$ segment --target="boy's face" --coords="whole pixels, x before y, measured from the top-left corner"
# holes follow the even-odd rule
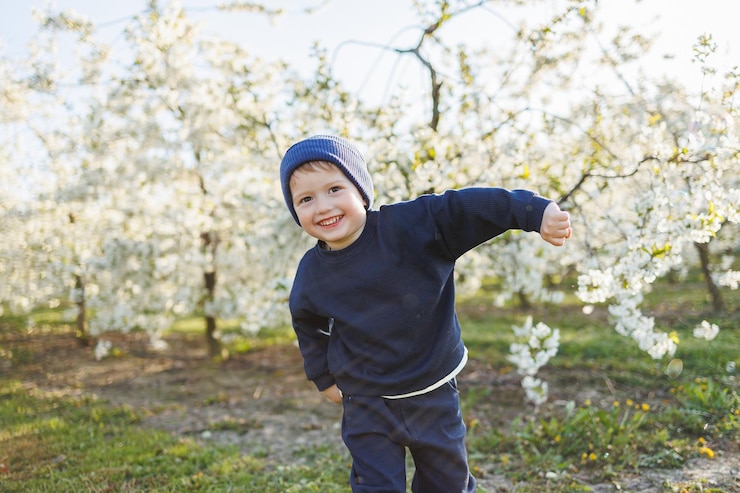
[[[294,207],[301,226],[308,234],[324,242],[331,250],[340,250],[352,244],[362,233],[366,220],[365,202],[357,188],[338,167],[332,164],[320,162],[300,166],[290,178],[290,188]]]

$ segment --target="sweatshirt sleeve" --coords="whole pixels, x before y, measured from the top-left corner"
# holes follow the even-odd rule
[[[466,252],[487,241],[511,229],[517,229],[530,232],[539,232],[545,208],[551,201],[527,190],[509,190],[501,188],[480,188],[450,190],[429,200],[428,207],[434,219],[437,231],[450,256],[456,259]]]
[[[300,350],[304,363],[304,370],[307,378],[313,382],[319,391],[323,391],[335,383],[334,377],[329,370],[327,356],[329,341],[332,329],[331,320],[312,313],[302,302],[302,297],[299,290],[293,288],[290,299],[290,309],[293,328],[296,334]]]

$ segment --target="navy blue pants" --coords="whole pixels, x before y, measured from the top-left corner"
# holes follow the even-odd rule
[[[469,470],[465,445],[465,426],[462,419],[456,382],[452,380],[438,389],[423,395],[394,400],[377,397],[344,395],[343,403],[342,437],[353,459],[350,481],[353,493],[406,493],[406,447],[410,452],[415,464],[415,472],[412,483],[412,492],[417,493],[471,493],[476,491],[476,482]]]

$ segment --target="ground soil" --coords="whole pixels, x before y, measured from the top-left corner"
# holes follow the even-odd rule
[[[78,346],[70,334],[45,334],[39,331],[24,335],[0,329],[0,346],[22,356],[17,361],[0,358],[0,372],[31,387],[73,394],[92,394],[111,403],[132,406],[146,416],[140,424],[207,443],[236,445],[245,454],[257,454],[276,465],[305,460],[306,454],[294,453],[311,445],[327,446],[345,455],[339,428],[341,409],[324,399],[304,377],[299,352],[293,344],[270,346],[235,355],[225,361],[215,362],[208,358],[200,338],[177,336],[168,337],[169,349],[152,351],[144,334],[110,335],[114,354],[100,361],[95,360],[93,349]],[[737,444],[724,443],[713,459],[693,458],[681,469],[661,470],[651,469],[623,476],[608,483],[593,481],[587,475],[575,478],[593,492],[665,492],[698,491],[697,484],[710,491],[740,492],[740,453]],[[461,395],[468,393],[468,418],[497,426],[506,426],[516,416],[530,411],[524,404],[517,375],[501,373],[481,361],[471,360],[459,380]],[[612,399],[618,390],[603,376],[592,372],[588,375],[547,375],[552,402]],[[511,480],[491,472],[483,465],[478,473],[480,486],[488,492],[515,492],[519,488]]]

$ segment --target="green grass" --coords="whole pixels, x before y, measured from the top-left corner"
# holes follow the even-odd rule
[[[21,314],[11,314],[4,310],[0,310],[0,313],[5,313],[0,318],[2,325],[0,329],[7,332],[20,333],[29,329],[49,334],[60,333],[67,333],[70,325],[72,321],[64,319],[65,314],[65,310],[61,308],[40,308],[33,311],[32,316]]]
[[[510,429],[505,433],[498,428],[485,428],[471,431],[470,446],[473,458],[495,459],[495,472],[508,474],[522,480],[530,479],[532,470],[557,472],[567,479],[569,474],[587,471],[589,476],[607,481],[615,478],[619,472],[655,467],[666,468],[680,467],[687,459],[703,455],[713,456],[712,444],[735,443],[740,439],[740,393],[713,379],[699,379],[673,388],[675,399],[655,404],[628,399],[617,399],[605,405],[598,405],[587,400],[579,404],[571,400],[564,408],[549,407],[542,413],[532,416],[522,415],[514,419]]]
[[[679,284],[662,284],[646,298],[644,313],[656,316],[659,330],[674,333],[681,340],[674,358],[682,363],[683,372],[670,377],[666,371],[671,357],[655,361],[637,347],[637,343],[615,333],[605,307],[598,307],[588,316],[577,306],[538,307],[525,312],[512,307],[480,311],[474,307],[485,305],[485,297],[481,295],[469,300],[468,315],[462,318],[464,336],[472,357],[487,361],[492,369],[504,373],[510,371],[506,357],[514,338],[511,325],[522,325],[528,315],[561,331],[561,344],[558,353],[543,370],[546,380],[559,381],[561,388],[588,388],[608,385],[611,392],[604,392],[602,402],[570,401],[565,405],[546,404],[535,413],[523,412],[510,423],[474,421],[468,437],[473,466],[490,468],[485,472],[504,474],[519,480],[532,481],[536,471],[554,473],[556,478],[547,483],[558,491],[581,491],[572,484],[574,474],[584,474],[605,481],[613,480],[619,473],[654,467],[679,467],[692,457],[715,455],[713,448],[740,441],[740,386],[735,368],[740,367],[740,292],[723,291],[728,309],[725,313],[713,313],[701,282]],[[723,328],[713,341],[698,340],[693,335],[693,328],[705,318]],[[471,389],[463,410],[476,415],[475,410],[487,393],[485,389]],[[534,491],[543,486],[535,481]]]
[[[511,325],[522,325],[529,314],[535,322],[543,322],[551,327],[560,329],[561,343],[557,356],[550,361],[550,366],[557,368],[593,368],[605,372],[642,374],[652,376],[663,374],[670,358],[656,362],[638,347],[637,343],[616,333],[605,307],[598,305],[590,315],[584,314],[579,303],[572,299],[559,306],[537,306],[527,312],[512,306],[501,308],[490,307],[490,296],[479,294],[464,301],[461,312],[464,339],[472,357],[504,365],[514,336]],[[674,357],[683,360],[684,371],[699,377],[726,375],[726,363],[733,361],[740,369],[740,333],[736,328],[740,327],[740,291],[722,290],[727,308],[724,313],[713,313],[703,282],[695,279],[691,282],[673,283],[660,282],[646,297],[643,309],[645,314],[655,317],[658,330],[665,332],[675,332],[681,342]],[[693,335],[693,328],[705,318],[723,328],[716,339],[710,342],[696,339]]]
[[[125,406],[112,406],[88,396],[48,394],[35,389],[29,390],[16,381],[5,381],[0,387],[0,419],[4,424],[0,436],[0,490],[6,492],[36,492],[63,493],[127,491],[167,492],[250,491],[281,493],[292,491],[311,492],[344,492],[348,469],[347,461],[323,449],[309,449],[299,452],[306,461],[303,465],[277,467],[270,465],[262,458],[243,455],[234,447],[203,446],[188,438],[178,438],[167,433],[139,427],[140,413]]]
[[[543,370],[544,376],[563,388],[612,386],[614,395],[606,391],[599,402],[587,400],[545,404],[536,413],[518,401],[523,413],[506,421],[477,422],[471,419],[485,405],[505,397],[485,386],[462,389],[463,409],[469,424],[469,448],[472,468],[480,475],[499,473],[530,485],[516,491],[541,491],[546,481],[551,491],[585,491],[576,478],[581,475],[610,482],[621,473],[656,467],[680,467],[688,458],[712,455],[725,444],[740,442],[740,402],[737,372],[728,373],[729,361],[740,367],[740,292],[725,292],[728,312],[713,315],[701,282],[662,285],[647,297],[646,312],[654,312],[661,330],[674,331],[681,341],[675,358],[682,361],[684,371],[671,377],[666,374],[668,359],[654,361],[633,342],[615,333],[603,306],[586,316],[577,304],[537,307],[527,313],[514,307],[490,308],[485,294],[463,301],[460,311],[464,337],[472,358],[486,363],[493,373],[503,375],[513,370],[505,357],[514,338],[511,325],[521,325],[527,316],[561,330],[560,353]],[[65,393],[50,393],[12,379],[2,379],[0,391],[0,492],[104,492],[111,491],[194,492],[248,491],[273,492],[346,492],[349,469],[348,458],[324,447],[300,449],[293,464],[276,464],[262,454],[246,455],[235,447],[205,446],[193,439],[143,427],[140,421],[155,410],[116,406],[74,388]],[[231,334],[229,349],[235,354],[271,345],[293,343],[290,329],[276,330],[253,336],[237,334],[234,323],[224,323],[224,332]],[[0,339],[0,364],[27,365],[33,363],[32,349],[20,348]],[[34,313],[35,329],[55,333],[65,330],[58,309]],[[723,327],[715,341],[699,341],[692,336],[693,327],[705,317]],[[195,335],[203,331],[202,319],[194,317],[180,321],[173,331]],[[257,425],[247,419],[215,423],[212,429],[242,432]],[[19,335],[28,328],[21,317],[2,317],[2,331]],[[216,405],[227,397],[215,391],[202,405]],[[675,491],[704,491],[701,484],[685,484]],[[549,471],[556,477],[545,480],[538,472]]]

